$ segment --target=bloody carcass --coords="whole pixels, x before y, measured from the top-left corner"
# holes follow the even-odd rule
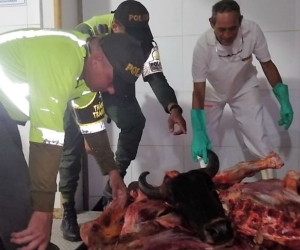
[[[134,249],[145,250],[151,250],[166,249],[170,250],[193,249],[210,249],[210,245],[206,244],[196,237],[191,234],[186,228],[185,221],[173,208],[163,201],[159,200],[148,199],[135,185],[135,189],[130,191],[131,197],[135,201],[130,201],[128,206],[124,209],[120,211],[115,211],[113,201],[106,209],[96,220],[82,225],[81,230],[81,235],[83,242],[87,245],[89,250],[130,250]],[[131,185],[138,184],[133,182]]]
[[[192,249],[212,249],[211,245],[221,245],[232,244],[234,236],[232,223],[226,216],[211,178],[218,172],[219,163],[217,157],[213,152],[209,152],[209,166],[204,169],[192,170],[186,173],[170,172],[165,176],[163,183],[160,187],[154,187],[148,184],[145,179],[148,172],[141,174],[138,182],[131,183],[128,188],[130,192],[130,199],[127,206],[122,211],[115,211],[113,202],[95,221],[84,224],[81,228],[81,236],[86,245],[91,249],[109,250],[126,249],[154,250],[161,249],[175,250]]]
[[[272,166],[279,169],[283,164],[277,154],[272,153],[269,157],[256,162],[242,163],[215,176],[214,181],[219,190],[219,196],[228,215],[232,220],[238,233],[250,238],[254,242],[256,246],[264,247],[266,249],[300,249],[300,206],[299,185],[300,175],[293,171],[288,171],[283,180],[276,179],[266,180],[262,180],[248,183],[240,182],[244,177],[253,175],[259,171],[268,168]]]
[[[138,249],[142,250],[167,249],[171,250],[192,249],[220,249],[218,245],[227,241],[230,246],[222,245],[221,249],[242,250],[251,249],[300,249],[300,200],[298,195],[299,183],[299,174],[289,171],[284,180],[263,180],[251,183],[242,183],[243,178],[253,175],[262,169],[273,168],[280,168],[283,164],[279,156],[273,153],[264,159],[253,162],[242,162],[231,168],[214,176],[218,168],[209,167],[197,177],[199,172],[192,172],[194,177],[187,177],[188,173],[181,174],[176,171],[167,172],[162,185],[158,187],[153,187],[145,182],[146,172],[140,176],[140,187],[144,194],[139,189],[136,182],[130,186],[131,199],[125,209],[121,211],[114,211],[112,203],[95,221],[86,224],[82,227],[81,232],[84,242],[92,249],[112,250],[125,249]],[[214,188],[218,188],[219,196],[227,216],[233,221],[235,232],[235,242],[229,241],[232,236],[231,227],[223,213],[219,211],[219,205],[216,206],[217,210],[205,215],[205,221],[192,210],[201,203],[197,199],[197,192],[201,190],[206,193],[201,204],[209,204],[214,201],[219,204]],[[201,183],[195,180],[202,178]],[[213,184],[210,180],[214,175]],[[189,189],[196,185],[194,190]],[[182,182],[185,186],[181,187]]]

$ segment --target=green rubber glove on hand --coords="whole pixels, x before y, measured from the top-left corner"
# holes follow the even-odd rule
[[[198,160],[197,156],[201,157],[206,165],[208,163],[207,150],[207,149],[211,149],[211,143],[207,135],[206,128],[206,120],[204,110],[196,109],[192,109],[191,112],[191,120],[193,132],[193,138],[191,148],[192,157],[194,161],[194,162],[198,162]]]
[[[281,118],[278,122],[278,125],[281,126],[285,124],[285,130],[287,130],[290,126],[293,120],[293,110],[289,100],[289,95],[288,86],[282,83],[277,83],[273,88],[273,92],[275,95],[281,106],[280,112]]]

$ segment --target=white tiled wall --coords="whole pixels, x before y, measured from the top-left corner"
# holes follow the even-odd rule
[[[16,5],[14,5],[0,6],[0,33],[16,29],[32,26],[37,27],[39,27],[40,23],[40,0],[29,0],[31,1],[26,1],[26,4]]]
[[[168,132],[167,123],[167,116],[158,103],[150,87],[140,79],[137,84],[137,96],[147,121],[146,126],[136,160],[132,162],[130,171],[125,179],[127,183],[136,179],[142,171],[147,170],[151,172],[149,180],[157,184],[162,180],[163,172],[167,169],[176,169],[182,172],[199,166],[192,161],[190,154],[191,130],[189,111],[191,107],[192,91],[191,63],[193,47],[200,34],[208,28],[212,5],[218,0],[167,0],[163,1],[157,0],[140,0],[150,11],[150,25],[159,47],[165,74],[170,84],[176,92],[179,101],[184,110],[184,114],[188,127],[188,134],[175,137]],[[284,1],[280,0],[238,0],[242,13],[246,18],[257,22],[263,30],[267,39],[272,57],[280,72],[284,82],[290,86],[290,97],[294,110],[294,121],[288,132],[276,125],[279,118],[279,105],[266,81],[259,64],[255,61],[261,81],[261,92],[265,106],[265,120],[275,151],[280,153],[286,164],[284,168],[277,173],[279,177],[283,176],[287,169],[299,170],[299,158],[298,154],[300,147],[299,137],[300,125],[300,21],[299,13],[300,9],[300,0],[294,0]],[[220,141],[213,147],[219,156],[222,168],[226,168],[244,160],[244,155],[236,135],[235,123],[231,115],[231,111],[226,107],[220,130]],[[108,126],[111,142],[114,148],[116,146],[119,130],[112,124]],[[99,12],[114,10],[121,1],[111,0],[106,2]],[[97,183],[98,177],[90,181],[94,196],[100,196],[102,190]],[[86,19],[97,13],[96,9],[89,5],[94,13],[84,12],[84,18]],[[87,0],[83,4],[91,4]],[[93,171],[99,172],[94,166]]]

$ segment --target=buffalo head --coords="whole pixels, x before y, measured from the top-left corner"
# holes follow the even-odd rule
[[[146,177],[150,172],[143,172],[140,176],[138,181],[140,190],[150,198],[164,200],[176,209],[185,219],[188,223],[192,231],[202,240],[210,244],[220,245],[233,240],[233,230],[231,221],[226,216],[224,210],[220,201],[212,179],[215,176],[219,169],[219,161],[217,155],[212,151],[208,149],[208,167],[190,171],[185,173],[181,173],[174,171],[171,177],[166,177],[160,187],[154,187],[146,182]]]

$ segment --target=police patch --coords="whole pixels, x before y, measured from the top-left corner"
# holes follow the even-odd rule
[[[144,65],[143,69],[143,73],[142,74],[144,78],[149,75],[154,74],[159,72],[163,72],[162,67],[162,65],[160,59],[159,51],[157,46],[154,46],[152,49],[150,54],[147,60]]]

